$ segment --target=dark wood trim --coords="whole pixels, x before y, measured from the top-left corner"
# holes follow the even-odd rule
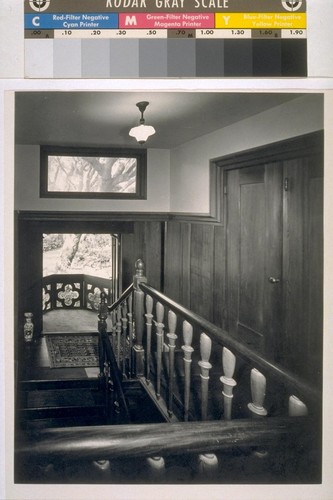
[[[115,148],[71,147],[40,145],[40,198],[60,198],[83,199],[123,199],[127,200],[140,199],[147,199],[147,150],[143,149]],[[67,156],[104,157],[136,158],[137,162],[136,173],[136,190],[134,193],[114,192],[82,192],[48,191],[48,155]]]
[[[162,222],[170,221],[200,223],[208,223],[219,224],[218,220],[208,214],[191,214],[187,213],[181,214],[161,212],[88,212],[84,211],[80,212],[46,211],[16,211],[17,221],[28,221],[40,223],[44,222],[57,224],[58,223],[87,223],[91,222],[95,224],[103,224],[107,223],[112,227],[119,223],[149,222],[153,221]],[[132,230],[126,231],[125,226],[122,225],[117,232],[132,232]],[[111,229],[116,233],[118,229]],[[100,231],[97,227],[95,233]]]
[[[319,131],[265,145],[241,152],[234,153],[214,160],[216,167],[231,168],[240,168],[244,166],[248,167],[259,162],[285,160],[289,160],[294,158],[298,158],[300,154],[303,156],[311,155],[316,155],[319,153],[323,153],[323,138],[324,140],[323,130]]]
[[[18,226],[34,227],[40,233],[71,233],[76,232],[100,234],[107,233],[107,234],[130,233],[134,231],[134,222],[127,219],[122,219],[116,220],[108,214],[104,214],[99,217],[98,215],[91,217],[89,213],[51,212],[18,212],[17,215]]]
[[[68,461],[108,459],[124,457],[139,458],[150,456],[160,455],[162,450],[164,456],[211,452],[226,449],[238,448],[277,446],[281,447],[281,443],[294,443],[294,439],[301,438],[303,447],[308,440],[313,440],[313,421],[306,417],[286,417],[282,418],[272,417],[267,419],[242,419],[226,421],[187,422],[133,425],[72,427],[63,428],[43,429],[35,436],[17,433],[17,440],[15,459],[17,464],[27,461],[48,463],[53,460],[66,458]]]
[[[32,221],[41,222],[46,221],[48,222],[53,221],[57,222],[61,221],[72,222],[91,222],[96,223],[100,222],[102,223],[125,222],[148,221],[154,220],[159,221],[168,220],[171,215],[166,213],[142,212],[114,212],[110,211],[106,212],[94,212],[82,211],[78,212],[64,211],[17,211],[18,220]]]

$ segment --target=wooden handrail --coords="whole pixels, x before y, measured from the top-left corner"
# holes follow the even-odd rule
[[[264,371],[265,375],[270,376],[290,389],[299,393],[299,395],[307,401],[311,401],[317,404],[321,405],[321,390],[309,384],[280,365],[264,357],[257,352],[249,348],[230,335],[229,333],[169,298],[146,283],[142,282],[139,285],[141,289],[152,297],[168,307],[175,312],[180,314],[185,319],[191,323],[201,328],[203,332],[207,333],[215,342],[233,351],[234,354],[239,356],[247,361],[251,361],[254,367]]]
[[[109,313],[116,309],[118,306],[122,304],[122,303],[129,295],[133,290],[133,283],[129,285],[129,286],[122,294],[112,305],[108,306],[107,305]]]
[[[118,366],[107,332],[103,331],[105,332],[101,332],[102,339],[105,349],[106,357],[110,364],[111,375],[115,388],[117,394],[121,404],[125,412],[125,420],[130,423],[130,415],[125,396],[124,395],[121,379],[121,373]]]
[[[252,446],[272,446],[290,442],[301,435],[311,439],[312,435],[310,431],[313,421],[307,417],[278,418],[274,417],[268,419],[243,419],[228,421],[193,422],[111,426],[96,426],[42,429],[35,435],[17,435],[16,456],[17,460],[41,461],[47,463],[55,459],[78,460],[97,460],[124,457],[132,457],[163,456],[216,451],[234,447],[241,448]]]
[[[107,325],[106,321],[108,314],[108,307],[106,303],[106,297],[104,292],[102,292],[98,318],[99,343],[100,363],[100,375],[103,376],[104,360],[108,362],[113,383],[120,402],[125,412],[125,421],[130,423],[130,416],[122,385],[122,376],[118,366],[110,340],[107,331]]]

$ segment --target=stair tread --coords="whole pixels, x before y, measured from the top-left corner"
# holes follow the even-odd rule
[[[95,394],[92,393],[91,389],[51,389],[49,390],[42,390],[28,391],[26,401],[26,408],[40,408],[57,407],[68,406],[72,407],[75,406],[86,407],[95,406],[98,401],[101,400],[102,393],[95,392]]]

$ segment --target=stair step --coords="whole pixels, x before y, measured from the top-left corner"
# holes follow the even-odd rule
[[[77,379],[37,380],[27,380],[20,382],[20,391],[46,390],[69,389],[99,388],[100,380],[97,378],[92,378],[90,379]]]
[[[68,407],[68,406],[75,407],[75,406],[86,407],[95,406],[97,399],[101,400],[100,395],[103,395],[97,391],[95,393],[90,389],[51,389],[49,390],[40,390],[28,391],[26,398],[26,404],[25,406],[27,409],[32,408],[59,407],[63,406]]]
[[[98,390],[96,383],[94,388],[80,387],[72,388],[72,382],[63,384],[62,381],[48,383],[48,381],[28,381],[22,387],[27,390],[21,391],[21,409],[19,413],[20,422],[26,427],[38,427],[38,423],[34,426],[33,421],[40,421],[40,426],[45,427],[49,422],[51,426],[61,426],[94,425],[105,424],[105,390]],[[132,423],[138,424],[143,423],[161,423],[165,420],[139,382],[132,380],[125,380],[123,384],[125,397],[127,401]],[[122,423],[122,413],[114,418],[114,423]]]
[[[61,418],[65,417],[71,419],[86,416],[97,417],[104,410],[104,406],[100,405],[101,406],[92,406],[90,407],[86,406],[82,407],[78,406],[72,407],[56,407],[36,408],[24,409],[20,410],[19,414],[21,421],[30,420],[42,419],[57,418]]]
[[[84,416],[97,417],[104,412],[104,392],[88,388],[67,388],[47,389],[31,390],[25,391],[21,393],[22,401],[19,416],[21,421],[36,419],[63,418],[67,418],[72,419]]]

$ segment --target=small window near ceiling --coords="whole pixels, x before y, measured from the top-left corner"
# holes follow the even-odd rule
[[[146,199],[147,169],[147,159],[146,150],[138,149],[112,149],[72,148],[41,146],[41,160],[40,193],[41,197],[78,198],[103,198],[126,199]]]

